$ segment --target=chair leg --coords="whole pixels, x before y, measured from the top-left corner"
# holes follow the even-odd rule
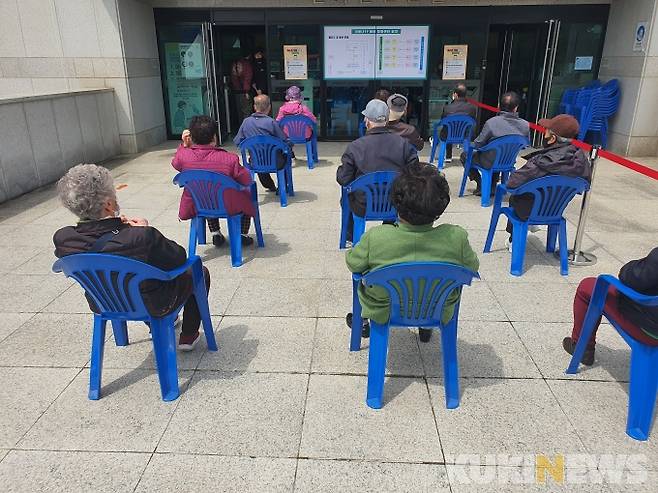
[[[555,252],[555,248],[559,230],[559,225],[553,224],[548,226],[547,233],[547,237],[546,252],[551,253]]]
[[[560,248],[561,275],[565,276],[568,275],[568,256],[567,235],[567,231],[566,220],[562,219],[559,229],[559,250]]]
[[[317,145],[317,138],[314,134],[312,141],[312,144],[313,160],[316,163],[320,162],[319,161]]]
[[[457,354],[457,327],[456,320],[453,319],[449,325],[441,330],[441,339],[443,358],[444,381],[445,389],[446,407],[450,409],[458,408],[460,399],[459,382],[459,374]]]
[[[232,265],[234,267],[240,267],[242,264],[242,252],[241,229],[241,219],[242,215],[238,214],[227,218]]]
[[[481,207],[489,207],[491,204],[491,197],[490,192],[491,188],[492,176],[493,174],[491,170],[481,170]]]
[[[644,441],[648,439],[653,418],[658,386],[658,372],[656,372],[656,364],[658,360],[658,349],[638,343],[632,347],[630,369],[629,400],[626,434],[635,439]]]
[[[197,224],[194,217],[190,221],[190,229],[188,247],[188,257],[191,257],[196,254],[197,236]]]
[[[352,323],[350,343],[350,351],[359,351],[361,348],[361,339],[362,317],[362,309],[358,295],[358,291],[360,283],[360,280],[353,279],[353,296]]]
[[[459,197],[463,197],[467,181],[470,171],[470,163],[467,157],[467,162],[465,163],[463,175],[460,187],[459,193]]]
[[[206,219],[203,217],[199,217],[192,219],[197,221],[197,227],[198,243],[203,245],[207,244],[206,235]]]
[[[92,345],[90,367],[90,380],[88,398],[91,400],[97,400],[100,398],[103,360],[106,326],[106,320],[102,319],[99,315],[94,315],[94,324],[92,338]]]
[[[511,274],[515,276],[521,276],[523,272],[525,252],[527,240],[528,225],[526,221],[520,222],[514,221],[513,224],[512,246],[511,265]]]
[[[178,384],[176,352],[175,336],[174,329],[174,316],[171,315],[163,318],[152,318],[150,322],[151,326],[153,345],[162,397],[163,401],[172,401],[178,398],[180,394]]]
[[[367,390],[367,397],[366,402],[369,408],[380,409],[383,403],[383,394],[386,366],[389,332],[389,326],[380,324],[370,321],[371,330],[370,335],[370,343],[368,365]]]
[[[580,335],[568,367],[566,371],[567,374],[576,374],[580,363],[584,354],[587,345],[598,322],[602,315],[605,302],[607,295],[609,284],[599,279],[595,285],[583,323]]]
[[[364,217],[358,216],[355,214],[353,214],[353,245],[356,245],[359,241],[361,237],[365,232],[366,226],[366,222]]]
[[[260,218],[259,208],[257,204],[255,205],[256,214],[254,218],[253,218],[255,230],[256,230],[257,242],[258,247],[262,248],[265,247],[264,239],[262,229]]]
[[[116,345],[119,346],[127,346],[129,343],[127,328],[127,322],[124,320],[112,320],[113,333]]]
[[[501,205],[500,203],[496,202],[493,209],[488,233],[484,248],[483,253],[487,253],[491,251],[491,248],[500,215]]]
[[[286,174],[285,169],[277,171],[277,186],[280,198],[280,203],[281,207],[287,207],[288,204],[287,199],[287,192],[288,184],[286,178]]]
[[[445,141],[442,141],[440,145],[439,152],[438,160],[437,164],[437,168],[440,170],[444,168],[444,162],[445,158],[446,148],[447,145]]]
[[[306,144],[307,161],[308,169],[313,169],[314,167],[313,150],[313,146],[311,141],[307,141]]]
[[[293,167],[289,166],[286,169],[286,175],[287,191],[290,196],[295,196],[294,186],[293,181],[293,175],[292,168]]]
[[[211,351],[217,351],[217,347],[209,308],[207,289],[205,283],[205,279],[203,275],[203,270],[201,262],[196,262],[192,268],[193,272],[194,290],[195,297],[200,314],[203,328],[206,339],[208,349]]]
[[[438,140],[434,139],[432,141],[431,151],[430,153],[429,164],[433,164],[436,154],[437,145],[437,141]],[[437,165],[438,167],[438,162]]]
[[[351,212],[349,208],[348,202],[346,198],[346,193],[343,191],[341,199],[341,227],[339,243],[339,249],[343,249],[346,248],[346,240],[348,223]]]

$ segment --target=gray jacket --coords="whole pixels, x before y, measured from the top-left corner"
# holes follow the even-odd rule
[[[477,138],[474,140],[473,145],[476,149],[484,146],[494,139],[505,136],[512,135],[520,135],[529,138],[529,125],[527,121],[520,118],[517,113],[501,111],[499,114],[487,120]],[[488,151],[478,155],[478,161],[481,166],[487,168],[491,167],[495,158],[495,151]]]

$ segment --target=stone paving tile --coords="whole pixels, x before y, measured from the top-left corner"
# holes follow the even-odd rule
[[[85,370],[78,375],[71,384],[57,399],[23,438],[17,447],[23,449],[153,452],[179,402],[162,402],[157,376],[153,371],[137,369],[133,370],[107,369],[103,373],[103,386],[100,400],[94,401],[88,400],[89,371]],[[183,393],[186,388],[191,372],[179,372],[179,385]]]
[[[530,378],[541,378],[539,371],[510,323],[504,322],[461,321],[458,328],[458,352],[460,376],[465,377]],[[432,377],[443,376],[442,350],[440,332],[436,331],[429,342],[420,344],[420,350],[426,375]]]
[[[63,276],[35,275],[30,276],[4,273],[2,277],[3,282],[0,285],[0,312],[36,312],[41,310],[70,286],[72,282]]]
[[[364,459],[401,462],[406,461],[440,462],[444,459],[435,426],[426,386],[423,380],[397,377],[385,380],[384,407],[379,410],[370,409],[365,404],[366,378],[361,376],[311,375],[306,408],[300,453],[303,457],[320,458]]]
[[[54,249],[50,247],[45,249],[39,249],[39,252],[28,260],[22,263],[12,271],[17,274],[40,275],[47,273],[51,276],[61,276],[62,274],[52,272],[52,267],[57,259],[54,254]]]
[[[488,283],[480,281],[474,280],[472,284],[463,288],[460,304],[459,321],[469,320],[507,321],[508,317],[499,301],[497,300]]]
[[[289,279],[284,282],[278,279],[245,279],[240,282],[239,287],[225,312],[226,315],[273,316],[281,316],[316,317],[318,308],[318,298],[320,294],[321,280]]]
[[[141,474],[149,460],[149,454],[119,453],[66,452],[56,451],[26,451],[14,450],[0,464],[0,490],[6,493],[40,492],[47,493],[61,493],[89,491],[114,493],[133,492]]]
[[[0,273],[13,273],[17,268],[37,255],[41,252],[41,248],[34,246],[3,246],[2,249],[3,254],[0,258]]]
[[[238,372],[226,373],[197,371],[189,388],[181,400],[171,421],[158,447],[158,452],[175,452],[267,457],[294,457],[298,452],[308,375],[292,374],[242,373]]]
[[[312,318],[272,317],[227,317],[223,318],[216,330],[216,338],[219,350],[215,352],[205,352],[198,366],[199,370],[269,372],[308,372],[311,362],[316,321]]]
[[[312,371],[317,373],[358,374],[363,375],[367,374],[369,339],[361,339],[361,351],[349,352],[350,330],[346,325],[344,318],[320,318],[318,322],[313,359]],[[419,352],[417,338],[414,332],[403,328],[392,329],[389,338],[389,349],[387,361],[387,374],[403,376],[423,376],[423,369]]]
[[[241,281],[237,279],[218,277],[220,278],[213,278],[211,274],[211,279],[209,295],[209,307],[211,315],[216,316],[221,315],[226,313],[231,303],[237,295],[238,290],[241,286]]]
[[[579,453],[586,451],[576,432],[545,381],[532,379],[460,379],[461,395],[460,407],[456,409],[446,409],[444,388],[441,380],[431,379],[429,383],[436,420],[447,463],[462,463],[469,459],[468,454],[476,454],[484,461],[486,454],[509,454],[513,455],[543,453]]]
[[[45,313],[81,314],[89,314],[90,322],[91,325],[92,315],[90,309],[82,288],[77,283],[71,285],[64,291],[55,298],[41,310]],[[62,275],[55,277],[62,280]]]
[[[23,324],[35,315],[34,313],[0,313],[0,342],[16,330]]]
[[[2,383],[0,390],[0,435],[0,447],[7,448],[12,448],[30,428],[60,393],[73,379],[79,370],[75,369],[46,368],[0,368],[0,379]]]
[[[1,463],[4,458],[9,452],[9,450],[1,449],[0,450],[0,461]]]
[[[356,461],[319,460],[300,459],[298,466],[295,484],[295,492],[304,493],[362,492],[374,493],[384,491],[404,493],[428,492],[445,493],[450,492],[444,465],[436,464],[391,463]]]
[[[158,491],[184,491],[195,492],[218,491],[225,493],[291,492],[294,479],[297,459],[234,457],[210,456],[204,455],[155,454],[149,463],[135,491],[139,493]]]
[[[575,286],[565,286],[561,283],[522,283],[494,282],[488,281],[488,285],[508,317],[510,321],[553,322],[573,322],[572,310]]]
[[[323,317],[338,317],[344,319],[347,313],[352,312],[352,285],[351,276],[347,275],[344,280],[331,280],[327,279],[319,281],[319,293],[318,316]]]

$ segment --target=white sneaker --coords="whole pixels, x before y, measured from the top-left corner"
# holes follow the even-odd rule
[[[181,313],[179,313],[176,318],[174,322],[174,327],[176,328],[180,328],[182,325],[182,317]]]
[[[505,243],[504,242],[506,249],[510,252],[508,253],[512,253],[512,243],[509,238],[506,238]]]

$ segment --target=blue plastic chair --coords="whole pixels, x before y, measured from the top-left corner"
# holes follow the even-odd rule
[[[477,122],[471,117],[467,115],[450,115],[433,124],[433,137],[429,163],[432,164],[436,156],[437,148],[439,151],[437,165],[438,169],[444,168],[444,162],[447,145],[458,144],[463,145],[464,151],[468,153],[473,132]],[[447,135],[445,140],[440,140],[441,132],[441,128],[445,128]]]
[[[115,341],[118,346],[128,345],[127,321],[149,321],[163,401],[174,401],[179,395],[176,354],[176,345],[174,323],[183,303],[165,317],[154,317],[150,315],[143,301],[139,286],[144,280],[171,281],[191,269],[193,277],[193,292],[199,308],[209,351],[217,351],[209,309],[201,259],[197,256],[191,257],[183,266],[171,271],[163,271],[152,266],[127,257],[105,254],[83,253],[63,257],[55,262],[52,269],[76,280],[101,312],[94,315],[90,371],[89,400],[99,400],[101,392],[101,382],[106,324],[108,320],[112,322]]]
[[[363,137],[366,133],[367,129],[366,127],[365,120],[362,118],[359,123],[359,129],[358,127],[359,133],[359,137]]]
[[[438,328],[441,332],[446,403],[448,409],[458,408],[460,399],[457,348],[457,332],[459,308],[459,302],[455,305],[453,317],[445,326],[442,321],[443,308],[448,296],[455,290],[461,291],[463,285],[470,285],[473,278],[479,278],[479,275],[462,266],[439,262],[410,262],[397,264],[381,268],[361,276],[357,274],[353,276],[353,296],[354,302],[350,351],[360,349],[360,341],[362,320],[358,292],[359,282],[367,286],[379,286],[386,289],[390,298],[390,316],[387,324],[379,324],[370,319],[370,342],[368,368],[367,406],[379,410],[382,406],[389,333],[390,326],[411,327]]]
[[[251,199],[256,213],[253,219],[257,237],[257,243],[259,247],[264,247],[264,241],[261,227],[256,184],[245,186],[241,185],[228,176],[222,174],[204,170],[191,170],[179,173],[174,177],[173,182],[188,191],[192,198],[197,212],[196,216],[191,219],[188,252],[190,257],[196,254],[196,244],[206,244],[206,219],[217,218],[227,219],[232,265],[234,267],[241,267],[242,261],[241,223],[242,214],[229,215],[226,209],[224,201],[224,193],[229,190],[243,191],[248,189],[251,193]]]
[[[366,227],[366,221],[397,221],[397,212],[390,202],[390,195],[392,183],[399,173],[394,171],[379,171],[366,174],[356,179],[350,184],[342,188],[341,201],[341,229],[339,245],[341,249],[346,247],[347,230],[350,213],[353,217],[353,231],[352,244],[356,245],[365,231]],[[359,216],[351,212],[348,198],[349,194],[354,192],[359,192],[364,194],[366,201],[366,210],[364,216]]]
[[[475,149],[469,145],[459,194],[459,198],[463,196],[465,190],[466,184],[471,168],[477,169],[481,175],[481,203],[482,207],[487,207],[491,205],[490,192],[493,173],[501,173],[501,183],[505,183],[510,173],[514,171],[518,153],[530,144],[526,137],[517,135],[509,135],[494,139],[482,147]],[[478,152],[482,153],[488,151],[494,151],[496,152],[493,164],[491,169],[485,169],[473,163],[473,153]]]
[[[658,296],[648,296],[640,293],[623,284],[620,280],[610,275],[600,275],[597,280],[585,318],[580,336],[566,373],[571,374],[576,374],[588,342],[600,317],[604,315],[631,348],[630,369],[629,400],[626,433],[634,439],[644,441],[649,437],[656,401],[658,386],[658,348],[646,345],[634,339],[626,333],[614,319],[605,310],[605,302],[609,287],[613,286],[622,294],[637,303],[646,306],[658,306]]]
[[[315,164],[319,161],[317,149],[317,126],[315,122],[308,117],[303,115],[294,115],[285,117],[280,120],[279,124],[293,144],[305,144],[307,157],[308,169],[313,169]],[[310,139],[306,139],[306,131],[309,127],[312,132]]]
[[[559,237],[559,248],[561,263],[561,275],[568,275],[568,253],[566,220],[563,216],[564,210],[576,194],[580,194],[589,189],[589,183],[581,178],[552,175],[530,181],[515,189],[509,190],[503,185],[497,186],[489,230],[484,249],[484,253],[490,252],[499,217],[502,212],[513,223],[511,267],[510,271],[512,275],[519,276],[523,274],[525,251],[529,225],[548,225],[546,252],[555,252],[556,241]],[[533,207],[527,220],[523,221],[519,218],[511,207],[502,207],[503,198],[508,192],[511,196],[526,194],[531,194],[534,198]]]
[[[243,165],[249,169],[254,179],[256,173],[276,173],[277,177],[277,184],[281,207],[287,207],[287,195],[294,196],[294,190],[292,174],[292,161],[290,149],[286,143],[280,139],[272,136],[258,135],[244,140],[239,146],[241,152]],[[284,154],[286,161],[285,167],[281,169],[277,169],[277,158],[280,153]]]

